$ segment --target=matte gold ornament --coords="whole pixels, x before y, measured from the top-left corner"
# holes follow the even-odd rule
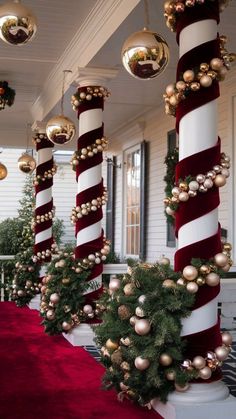
[[[183,275],[186,280],[191,281],[192,281],[197,278],[198,274],[198,270],[193,266],[191,265],[187,265],[183,270]]]
[[[205,367],[206,365],[206,360],[201,356],[198,356],[194,357],[194,358],[192,362],[192,364],[195,368],[200,370],[201,369]]]
[[[159,360],[160,364],[164,366],[168,366],[171,365],[172,361],[173,361],[172,357],[168,354],[166,353],[162,353],[160,356]]]
[[[71,330],[72,326],[72,324],[66,321],[63,321],[62,325],[62,329],[66,331],[67,331]]]
[[[48,310],[46,314],[46,318],[49,320],[53,320],[55,318],[55,314],[54,310]]]
[[[36,162],[34,158],[28,154],[27,153],[23,153],[21,157],[18,160],[18,168],[24,173],[32,173],[34,170],[36,166]]]
[[[217,266],[221,267],[225,266],[228,262],[228,258],[225,254],[221,253],[219,253],[215,255],[214,260]]]
[[[33,39],[36,33],[37,29],[37,22],[35,17],[32,13],[30,9],[25,6],[21,4],[19,0],[14,0],[13,2],[9,2],[5,4],[0,7],[0,38],[5,42],[12,45],[22,45]]]
[[[143,370],[147,369],[149,367],[150,363],[150,362],[147,358],[143,358],[140,356],[139,356],[135,358],[134,363],[136,368],[142,371]]]
[[[1,180],[5,179],[8,173],[6,166],[0,162],[0,180]]]
[[[125,306],[126,305],[122,305],[118,307],[118,315],[121,320],[125,320],[130,318],[131,314],[129,307]]]
[[[56,293],[52,293],[54,294],[51,294],[50,298],[50,302],[55,303],[53,304],[57,304],[59,302],[60,298],[60,296]]]
[[[232,341],[232,337],[230,333],[228,332],[223,332],[222,335],[222,343],[224,343],[226,345],[231,345],[233,340]]]
[[[197,293],[198,289],[199,288],[197,283],[195,282],[188,282],[186,286],[187,289],[189,293],[193,294]]]
[[[159,262],[161,265],[168,265],[166,266],[170,265],[170,259],[166,257],[162,257]]]
[[[125,285],[123,290],[125,295],[128,296],[129,296],[133,295],[135,288],[136,288],[134,284],[133,283],[129,283]]]
[[[135,324],[134,329],[135,327],[135,332],[139,335],[144,335],[148,334],[151,328],[150,322],[146,319],[138,319]]]
[[[144,30],[133,33],[123,44],[121,55],[122,61],[125,68],[132,76],[141,80],[148,80],[156,77],[163,72],[167,65],[169,60],[169,49],[165,40],[158,34],[144,28]]]
[[[205,367],[199,370],[199,377],[205,380],[209,379],[211,377],[212,373],[211,369],[207,366],[205,366]]]
[[[228,357],[229,353],[229,348],[225,346],[220,346],[215,349],[216,358],[217,357],[219,361],[223,361]]]
[[[176,284],[174,283],[176,282],[171,279],[165,279],[163,282],[162,286],[165,288],[171,288],[175,287]]]
[[[74,138],[76,131],[76,129],[74,123],[70,119],[63,115],[58,115],[53,117],[49,120],[47,124],[46,129],[47,136],[50,141],[56,145],[62,145],[66,144]]]
[[[219,275],[213,272],[209,273],[206,277],[206,284],[209,286],[217,286],[219,284],[220,280],[220,279]]]
[[[115,351],[114,350],[118,349],[118,345],[119,346],[117,342],[115,342],[110,339],[107,340],[105,345],[107,349],[111,350]]]

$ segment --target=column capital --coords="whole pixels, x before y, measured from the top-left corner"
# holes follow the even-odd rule
[[[114,78],[117,76],[119,70],[115,69],[106,68],[92,67],[79,67],[78,70],[78,76],[75,81],[79,84],[79,87],[88,86],[95,86],[99,85],[103,86],[105,83]]]
[[[38,120],[34,121],[31,127],[31,128],[34,133],[35,130],[38,134],[39,133],[45,134],[46,132],[46,123],[42,121],[36,121]]]

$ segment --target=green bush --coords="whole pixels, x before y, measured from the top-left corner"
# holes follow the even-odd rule
[[[6,219],[0,223],[0,254],[3,255],[15,255],[19,250],[19,245],[22,234],[23,228],[23,221],[18,219],[19,218],[8,218]]]

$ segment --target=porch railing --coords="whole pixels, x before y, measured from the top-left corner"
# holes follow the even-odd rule
[[[233,330],[235,329],[236,334],[236,271],[234,278],[223,278],[221,281],[221,291],[219,297],[219,303],[218,305],[221,316],[221,324],[222,328]],[[105,264],[104,267],[103,274],[109,275],[122,274],[127,273],[127,264]],[[0,263],[1,281],[1,285],[4,285],[5,281],[4,261],[9,261],[14,259],[14,256],[6,255],[0,255]],[[4,299],[4,288],[1,287],[1,301],[5,300]]]

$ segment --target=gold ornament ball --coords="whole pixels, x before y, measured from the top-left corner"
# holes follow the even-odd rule
[[[163,282],[162,286],[165,288],[171,288],[175,287],[176,284],[174,283],[176,282],[171,279],[165,279]]]
[[[133,326],[135,325],[138,319],[136,316],[132,316],[130,319],[130,325]]]
[[[63,321],[62,325],[62,329],[66,331],[67,331],[71,330],[72,326],[72,324],[66,321]]]
[[[76,132],[76,129],[74,124],[70,119],[63,115],[58,115],[53,117],[49,120],[47,124],[46,129],[47,136],[50,141],[56,145],[62,145],[66,144],[71,141],[74,137]]]
[[[210,378],[212,374],[212,373],[211,369],[207,366],[205,366],[205,367],[199,370],[199,377],[203,379],[204,380],[206,380]]]
[[[170,259],[166,257],[162,257],[159,262],[160,264],[166,266],[170,265]]]
[[[229,253],[232,249],[232,248],[231,244],[227,242],[228,243],[224,243],[223,246],[224,250],[229,251]]]
[[[130,371],[130,366],[128,362],[124,361],[120,364],[121,369],[125,371]]]
[[[137,306],[139,307],[136,307],[135,312],[136,316],[140,317],[144,317],[145,315],[144,311],[141,307]]]
[[[163,72],[167,65],[169,60],[169,49],[165,40],[158,34],[144,28],[144,30],[133,33],[123,44],[121,55],[122,62],[125,68],[132,76],[141,80],[148,80],[156,77]]]
[[[47,319],[49,320],[53,320],[55,318],[55,314],[54,310],[48,310],[46,314]]]
[[[138,319],[135,324],[134,326],[135,332],[139,335],[144,335],[148,334],[151,328],[150,322],[148,320],[144,319]]]
[[[232,337],[230,333],[228,332],[223,332],[222,335],[222,343],[223,343],[228,346],[232,344]]]
[[[105,345],[107,349],[114,351],[114,350],[118,349],[119,346],[117,342],[115,342],[110,339],[107,340]]]
[[[6,166],[0,162],[0,180],[1,180],[5,179],[8,173]]]
[[[125,295],[128,296],[129,296],[133,295],[135,288],[136,288],[134,284],[130,283],[129,283],[125,285],[123,290]]]
[[[126,346],[128,346],[132,343],[131,342],[130,338],[126,337],[127,338],[122,338],[120,339],[120,343],[121,343]]]
[[[139,356],[135,358],[134,363],[136,368],[142,371],[148,368],[150,364],[150,362],[147,358],[143,358],[140,356]]]
[[[212,286],[213,287],[218,285],[220,281],[220,279],[219,275],[213,272],[209,273],[206,277],[206,283],[208,286]]]
[[[215,180],[214,178],[214,182],[217,187],[221,187],[225,185],[226,183],[226,178],[225,176],[221,174],[217,174]]]
[[[215,349],[215,353],[219,361],[223,361],[228,357],[229,353],[229,348],[228,348],[225,346],[220,346]]]
[[[214,260],[217,266],[222,267],[228,264],[228,257],[223,253],[219,253],[215,255]]]
[[[121,320],[125,320],[130,318],[131,313],[129,307],[125,306],[126,305],[122,305],[118,307],[118,315]]]
[[[206,366],[206,362],[204,358],[201,356],[197,356],[195,357],[194,358],[192,364],[195,368],[200,370],[201,369],[205,367]]]
[[[63,278],[62,281],[63,285],[68,285],[70,282],[70,278]]]
[[[18,160],[18,166],[19,170],[20,170],[24,173],[32,173],[34,170],[36,166],[36,162],[34,158],[28,154],[26,153],[24,153]]]
[[[122,363],[122,352],[120,350],[116,350],[112,353],[111,358],[112,363],[119,365]]]
[[[35,17],[32,13],[30,9],[25,6],[18,1],[10,2],[0,6],[0,38],[5,42],[11,45],[17,45],[19,46],[25,44],[29,41],[35,36],[37,29],[37,22]]]
[[[60,296],[56,293],[52,293],[54,294],[51,294],[50,298],[50,302],[55,303],[53,304],[57,304],[59,302],[60,298]]]
[[[116,277],[115,277],[111,278],[111,279],[109,283],[109,288],[112,292],[118,290],[120,287],[120,283],[121,285],[120,279]]]
[[[192,281],[197,278],[198,274],[198,270],[193,266],[191,265],[187,265],[183,270],[183,275],[186,280],[191,281]]]
[[[164,366],[168,366],[171,365],[172,361],[173,361],[171,356],[170,355],[166,353],[162,353],[160,356],[159,360],[160,364]]]
[[[170,381],[174,381],[176,377],[176,375],[174,371],[168,371],[166,374],[166,378]]]
[[[193,294],[197,293],[198,289],[199,288],[197,283],[195,282],[188,282],[186,286],[187,289],[189,293]]]
[[[194,71],[190,70],[186,70],[183,75],[183,78],[185,82],[190,83],[188,82],[193,82],[195,76]]]
[[[175,383],[175,387],[176,391],[180,392],[184,392],[188,390],[189,388],[189,384],[187,384],[183,386],[179,385],[180,384]]]

